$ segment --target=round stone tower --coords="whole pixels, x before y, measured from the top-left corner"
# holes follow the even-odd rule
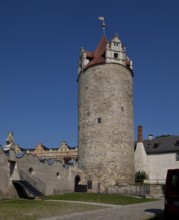
[[[133,115],[133,80],[132,61],[126,56],[125,47],[123,47],[121,42],[116,33],[109,44],[105,36],[103,36],[99,44],[94,52],[87,51],[81,48],[80,60],[78,70],[78,143],[79,167],[84,170],[86,177],[87,188],[93,191],[105,191],[108,185],[129,184],[134,182],[134,138]]]

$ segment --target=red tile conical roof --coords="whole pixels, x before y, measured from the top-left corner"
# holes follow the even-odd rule
[[[90,66],[102,63],[105,63],[105,58],[106,44],[108,43],[106,38],[107,37],[103,36],[96,49],[94,52],[85,51],[87,58],[88,59],[90,60],[88,64],[84,67],[87,68]]]

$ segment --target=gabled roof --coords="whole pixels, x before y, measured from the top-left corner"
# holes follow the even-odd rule
[[[15,149],[18,148],[22,151],[26,151],[26,149],[21,147],[20,145],[16,144],[15,147]]]
[[[48,150],[48,148],[42,144],[40,143],[39,142],[35,148],[35,150],[39,148],[44,150]]]
[[[179,152],[179,136],[169,136],[167,137],[161,137],[155,138],[151,140],[145,140],[143,141],[145,149],[147,154],[153,154],[168,153],[172,153]]]
[[[105,63],[105,55],[107,40],[105,36],[104,35],[101,39],[101,40],[96,49],[94,52],[85,51],[86,54],[88,59],[90,60],[88,64],[86,65],[84,69],[88,68],[90,66],[98,64]]]

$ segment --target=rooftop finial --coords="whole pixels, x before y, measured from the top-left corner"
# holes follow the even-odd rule
[[[99,15],[98,19],[102,22],[103,33],[105,36],[105,29],[106,25],[105,22],[104,17],[100,17]]]

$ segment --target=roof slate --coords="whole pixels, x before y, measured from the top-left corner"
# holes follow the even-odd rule
[[[179,141],[179,136],[170,136],[168,137],[163,137],[155,138],[151,140],[145,140],[143,141],[145,149],[147,154],[153,154],[170,153],[174,153],[179,152],[179,143],[177,147],[176,142]]]

